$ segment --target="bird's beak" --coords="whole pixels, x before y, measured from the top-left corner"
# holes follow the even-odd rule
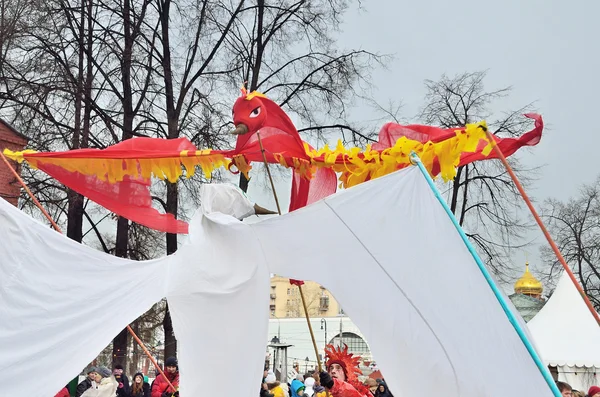
[[[264,208],[258,205],[259,204],[254,204],[255,214],[258,215],[269,215],[276,214],[278,213]]]
[[[244,124],[241,123],[236,126],[235,130],[232,131],[231,134],[236,135],[242,135],[248,133],[248,127]]]

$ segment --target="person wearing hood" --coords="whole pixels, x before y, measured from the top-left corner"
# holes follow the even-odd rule
[[[269,371],[265,379],[266,384],[267,382],[267,387],[270,393],[274,395],[274,397],[287,397],[285,392],[280,383],[276,379],[275,375],[273,371]]]
[[[386,383],[382,381],[378,386],[375,395],[375,397],[393,397],[392,393],[389,390]]]
[[[76,389],[76,397],[81,397],[82,394],[88,389],[92,387],[96,387],[95,381],[97,368],[93,367],[90,367],[86,372],[86,377],[83,381],[79,383]]]
[[[113,370],[113,375],[118,383],[117,397],[127,397],[129,394],[129,381],[128,377],[124,373],[124,367],[120,364],[116,364]]]
[[[151,397],[179,397],[179,378],[178,363],[176,357],[170,357],[165,360],[164,372],[170,382],[175,389],[171,388],[161,373],[152,384]]]
[[[128,397],[150,397],[150,388],[148,383],[144,381],[144,375],[141,373],[136,373],[133,379],[133,383],[132,383]]]
[[[118,386],[118,383],[114,377],[109,369],[105,367],[100,367],[96,369],[95,376],[95,380],[96,386],[88,389],[80,396],[82,397],[115,397]]]
[[[304,396],[305,386],[303,382],[297,379],[294,379],[291,383],[291,396],[294,397],[302,397]]]
[[[304,395],[306,397],[312,397],[315,393],[314,387],[315,385],[315,379],[311,376],[310,376],[306,378],[304,382],[305,386]]]

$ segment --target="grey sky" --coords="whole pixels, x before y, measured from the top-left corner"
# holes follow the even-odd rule
[[[596,22],[600,11],[600,2],[580,0],[568,2],[532,0],[520,1],[431,0],[419,2],[364,1],[362,10],[355,6],[347,12],[338,42],[341,48],[355,48],[395,55],[387,70],[372,71],[375,98],[384,105],[390,100],[403,101],[402,118],[409,120],[419,111],[425,93],[424,79],[437,79],[444,73],[451,75],[489,69],[484,85],[490,90],[513,86],[511,95],[496,102],[494,110],[499,112],[518,108],[532,102],[543,116],[546,126],[541,143],[533,149],[521,151],[518,155],[527,166],[543,166],[539,173],[539,178],[529,192],[539,203],[550,197],[565,199],[576,194],[580,184],[592,182],[598,174],[595,149],[600,143],[600,136],[592,117],[599,108],[600,81],[596,76],[600,68],[600,56],[597,52],[597,42],[600,37],[600,25]],[[269,205],[274,205],[269,193],[257,184],[250,191],[250,196]],[[375,119],[373,110],[359,105],[352,119]],[[278,192],[284,201],[283,208],[287,208],[290,184],[283,180],[278,183]],[[533,246],[527,250],[534,270],[539,263],[538,247]],[[540,231],[530,234],[538,243],[546,243]],[[525,252],[514,252],[515,261],[525,261]]]

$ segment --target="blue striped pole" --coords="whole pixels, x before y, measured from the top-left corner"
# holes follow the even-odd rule
[[[471,243],[448,205],[437,188],[433,180],[424,166],[416,152],[410,154],[412,163],[416,164],[432,190],[436,198],[440,203],[451,220],[461,238],[471,254],[487,282],[502,307],[510,322],[513,326],[550,388],[556,397],[562,396],[548,369],[542,362],[525,333],[501,292],[497,286]]]

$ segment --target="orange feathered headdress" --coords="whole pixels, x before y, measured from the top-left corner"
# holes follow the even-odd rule
[[[362,375],[362,372],[359,367],[360,360],[361,356],[355,356],[351,353],[348,353],[348,346],[344,344],[344,348],[340,349],[339,347],[336,348],[330,344],[325,347],[326,359],[327,357],[326,366],[328,368],[335,363],[340,365],[343,369],[346,376],[346,382],[353,383],[358,380],[358,375]]]

